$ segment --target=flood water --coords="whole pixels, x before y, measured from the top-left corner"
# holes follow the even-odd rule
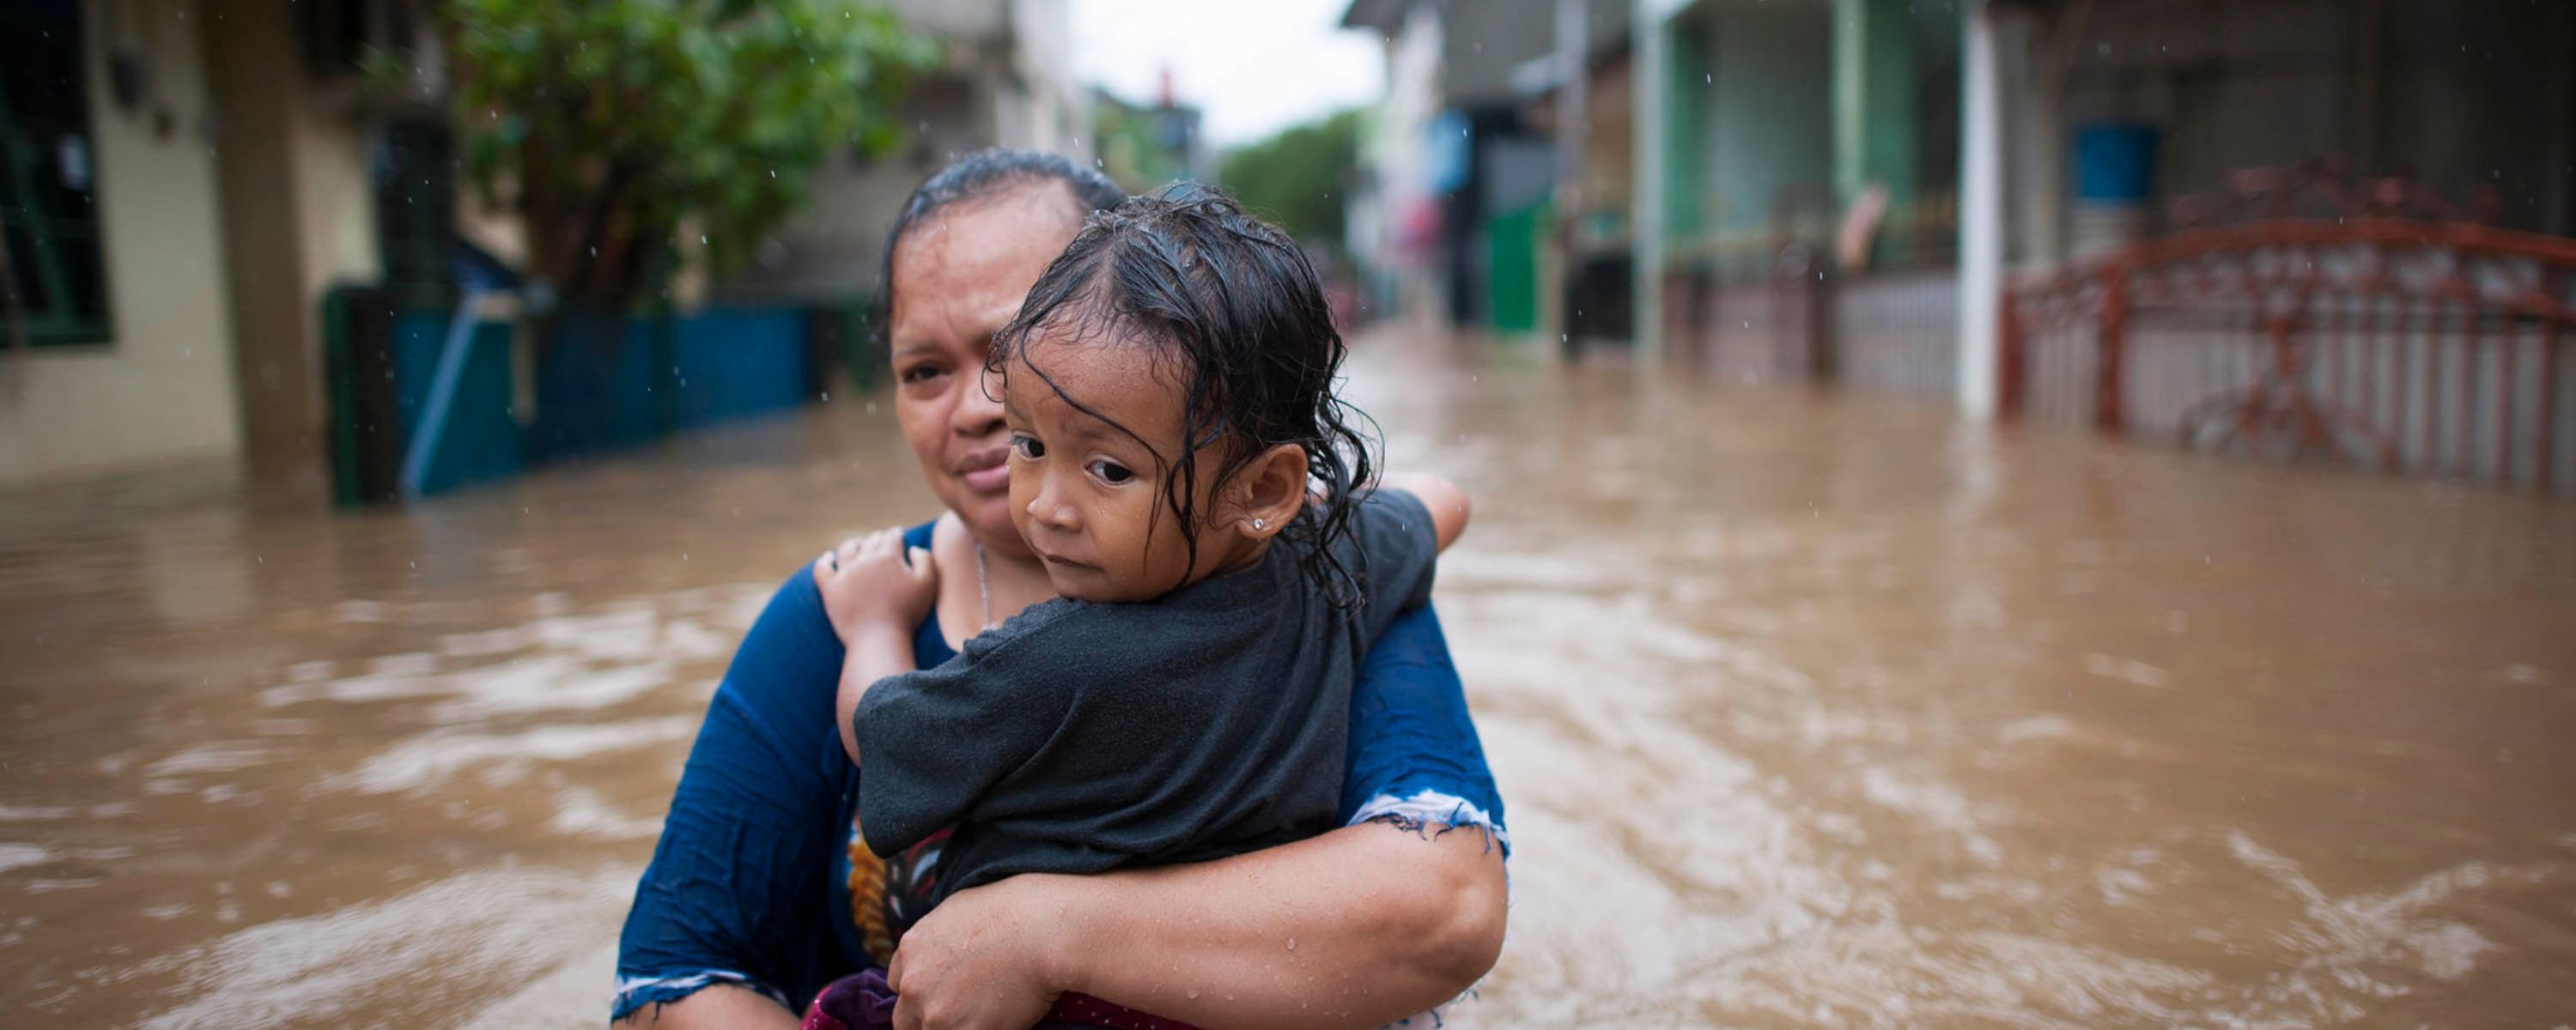
[[[1477,494],[1476,525],[1441,565],[1438,600],[1511,816],[1513,911],[1503,959],[1453,1026],[2558,1026],[2576,1017],[2576,505],[2475,489],[2202,458],[2043,430],[1960,426],[1943,407],[1887,399],[1646,381],[1619,367],[1563,368],[1508,348],[1383,334],[1364,340],[1352,395],[1383,423],[1395,463],[1449,472]],[[734,642],[779,580],[840,534],[934,513],[883,407],[840,396],[806,413],[388,511],[336,514],[244,497],[219,469],[180,469],[0,496],[0,1024],[20,1027],[595,1026],[604,1015],[615,933],[699,716]]]

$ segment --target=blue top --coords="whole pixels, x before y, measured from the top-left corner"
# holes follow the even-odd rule
[[[795,1012],[824,985],[865,965],[860,929],[853,921],[848,872],[858,773],[840,745],[833,706],[844,653],[808,570],[800,568],[778,590],[747,634],[715,695],[684,769],[651,863],[641,879],[621,937],[613,1020],[647,1004],[673,1002],[720,982],[757,990]],[[1397,619],[1369,651],[1350,699],[1350,736],[1340,805],[1344,825],[1376,820],[1481,827],[1508,848],[1500,803],[1435,613],[1427,606]],[[933,614],[915,632],[915,662],[929,668],[953,656]],[[907,545],[928,548],[931,525],[907,531]]]

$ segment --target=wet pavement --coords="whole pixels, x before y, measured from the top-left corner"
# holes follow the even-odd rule
[[[1620,367],[1561,368],[1512,349],[1384,334],[1364,340],[1352,396],[1384,424],[1395,463],[1449,472],[1477,494],[1476,526],[1442,565],[1438,598],[1508,805],[1514,842],[1512,933],[1499,967],[1452,1025],[2053,1026],[2555,1025],[2576,1021],[2576,506],[2483,490],[2193,457],[2037,429],[1963,427],[1942,407],[1878,398],[1645,381]],[[180,469],[0,495],[0,1023],[181,1028],[596,1025],[604,1010],[614,934],[698,718],[732,645],[776,583],[839,534],[934,512],[883,410],[846,396],[810,412],[390,511],[340,514],[243,497],[218,469]]]

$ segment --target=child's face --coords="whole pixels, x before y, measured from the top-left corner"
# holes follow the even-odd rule
[[[1212,449],[1201,456],[1192,490],[1203,521],[1197,566],[1192,566],[1177,512],[1167,500],[1163,481],[1169,463],[1184,450],[1182,390],[1167,362],[1155,362],[1148,344],[1111,340],[1065,341],[1042,331],[1001,372],[1000,392],[1011,439],[1009,488],[1013,521],[1061,596],[1094,601],[1148,601],[1225,566],[1243,543],[1243,535],[1219,530],[1210,487],[1217,459]],[[1053,386],[1035,372],[1042,368]]]

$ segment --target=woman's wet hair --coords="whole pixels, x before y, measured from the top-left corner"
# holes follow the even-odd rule
[[[1367,419],[1335,396],[1334,385],[1346,350],[1310,260],[1287,233],[1248,214],[1229,195],[1208,186],[1179,184],[1095,214],[1032,287],[1016,317],[997,333],[986,362],[991,370],[1033,372],[1066,402],[1153,449],[1143,437],[1071,397],[1027,353],[1039,336],[1151,346],[1172,380],[1183,385],[1184,447],[1180,455],[1162,455],[1164,496],[1177,515],[1195,568],[1201,517],[1192,488],[1203,450],[1218,460],[1214,483],[1219,490],[1269,447],[1291,443],[1304,451],[1318,502],[1307,505],[1280,535],[1302,549],[1303,572],[1345,611],[1362,596],[1330,545],[1349,530],[1356,489],[1373,480],[1369,438],[1358,429]]]
[[[895,258],[898,245],[915,226],[956,205],[1000,197],[1017,188],[1053,182],[1062,184],[1080,210],[1066,212],[1071,218],[1110,209],[1127,195],[1101,172],[1050,152],[995,147],[967,154],[933,174],[912,191],[888,232],[881,261],[882,279],[880,296],[886,317],[883,324],[891,325]]]

